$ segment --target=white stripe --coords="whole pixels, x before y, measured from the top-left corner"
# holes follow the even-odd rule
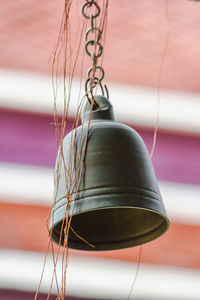
[[[42,167],[17,164],[5,163],[0,162],[0,197],[1,201],[15,203],[20,203],[50,206],[52,200],[53,190],[53,169]],[[200,187],[195,185],[166,182],[161,181],[159,184],[164,203],[168,214],[171,220],[183,223],[200,225],[200,203],[199,199],[200,191]]]
[[[0,107],[33,111],[40,112],[53,113],[53,95],[51,77],[47,76],[19,71],[12,71],[5,69],[0,69]],[[142,126],[154,127],[156,122],[157,108],[157,90],[152,88],[146,88],[142,87],[130,86],[123,84],[116,84],[110,83],[109,86],[111,101],[114,107],[115,114],[118,120]],[[199,94],[173,91],[165,91],[161,91],[159,127],[166,129],[188,132],[200,133],[200,116],[199,118],[200,107]],[[74,116],[78,105],[78,97],[80,89],[80,82],[76,78],[73,82],[70,109],[71,116]],[[58,99],[58,111],[62,113],[63,101],[62,93],[59,88]],[[82,85],[81,92],[84,89]]]
[[[129,293],[134,277],[136,270],[136,265],[131,263],[76,256],[70,255],[69,264],[67,271],[67,294],[72,296],[111,299],[126,299]],[[130,299],[151,299],[158,300],[166,299],[195,300],[200,299],[200,289],[199,285],[200,271],[189,269],[170,267],[147,265],[142,264],[140,268],[139,274]],[[40,279],[44,258],[44,254],[21,251],[4,250],[0,250],[0,288],[13,289],[29,291],[36,291]],[[48,293],[53,272],[52,257],[50,253],[47,261],[41,288],[40,292]],[[61,282],[61,261],[59,256],[57,270],[57,274],[59,285]],[[52,291],[56,293],[55,284]]]
[[[0,197],[1,201],[14,203],[31,204],[48,206],[50,205],[53,193],[53,169],[51,168],[42,167],[25,165],[18,164],[6,163],[0,162]]]

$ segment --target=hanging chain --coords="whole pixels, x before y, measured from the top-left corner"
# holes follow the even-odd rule
[[[103,95],[104,95],[104,89],[106,92],[107,98],[109,98],[108,91],[106,85],[102,86],[102,81],[104,77],[104,70],[101,66],[97,65],[98,58],[102,55],[103,51],[103,47],[101,43],[101,40],[102,32],[99,28],[94,26],[94,19],[98,17],[99,16],[101,11],[99,6],[95,0],[86,0],[85,4],[82,7],[82,12],[83,16],[87,19],[90,19],[90,28],[87,29],[85,35],[85,50],[88,56],[90,56],[92,60],[92,67],[88,70],[87,75],[87,77],[85,85],[85,89],[86,95],[91,104],[91,100],[89,96],[89,92],[92,97],[94,100],[93,89],[98,86],[99,86]],[[87,13],[87,9],[89,8],[93,11],[95,11],[95,13],[90,12],[89,16]],[[89,39],[89,37],[92,33],[95,37],[94,39]],[[94,101],[95,106],[98,106],[96,102]]]

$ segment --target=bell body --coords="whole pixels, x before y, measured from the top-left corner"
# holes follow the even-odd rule
[[[70,199],[71,228],[69,232],[68,247],[84,250],[112,250],[135,246],[151,241],[165,232],[169,225],[149,154],[140,136],[132,128],[114,121],[112,107],[106,98],[96,95],[95,100],[99,104],[99,108],[91,113],[90,125],[88,130],[89,110],[86,106],[85,119],[82,125],[67,135],[63,142],[63,152],[66,169],[61,162],[60,181],[55,183],[54,193],[56,201],[52,213],[51,227],[52,231],[52,239],[57,243],[64,244],[64,234],[62,228],[62,223],[66,212],[67,199]],[[71,175],[67,179],[66,168]],[[79,168],[79,180],[77,180],[77,172]],[[71,181],[69,189],[69,181]]]

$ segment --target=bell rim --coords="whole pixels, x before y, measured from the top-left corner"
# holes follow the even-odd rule
[[[161,236],[168,231],[168,230],[170,226],[170,221],[168,217],[164,214],[155,210],[143,207],[131,206],[110,206],[106,207],[100,207],[95,210],[104,210],[116,208],[121,209],[125,208],[125,209],[129,208],[130,209],[143,210],[148,211],[154,214],[161,216],[163,219],[161,226],[164,230],[160,231],[158,229],[160,226],[149,232],[148,235],[152,232],[152,234],[157,231],[160,233],[156,235],[149,239],[148,237],[146,241],[142,241],[139,243],[133,243],[136,239],[141,239],[141,237],[146,235],[142,235],[135,239],[129,239],[131,243],[127,242],[126,246],[121,246],[128,240],[124,240],[116,243],[120,246],[116,247],[110,247],[106,249],[106,248],[101,249],[101,248],[96,249],[92,247],[87,248],[82,245],[86,244],[84,245],[88,244],[86,243],[80,239],[81,243],[79,243],[71,242],[69,238],[68,243],[68,247],[72,249],[78,250],[89,251],[94,251],[92,252],[99,251],[108,251],[124,249],[139,246],[145,244],[154,240]],[[53,238],[52,232],[59,223],[63,222],[63,219],[60,220],[56,222],[50,227],[49,232],[51,240],[58,245],[64,246],[63,245],[63,243],[56,242],[58,241]],[[94,211],[93,209],[89,209],[84,211],[73,213],[72,219],[74,215],[75,216]],[[104,245],[106,244],[100,244],[104,246]],[[114,243],[110,243],[113,244],[114,246]]]

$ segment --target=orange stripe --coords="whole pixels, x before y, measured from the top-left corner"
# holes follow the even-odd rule
[[[45,224],[49,209],[47,207],[39,206],[27,205],[4,203],[0,203],[0,248],[6,248],[45,252],[48,242],[48,233]],[[154,241],[144,245],[142,251],[142,262],[144,263],[179,266],[194,268],[200,268],[200,257],[199,253],[200,245],[200,226],[172,223],[170,229],[166,234]],[[105,252],[98,252],[94,253],[71,250],[71,253],[81,255],[91,256],[135,262],[138,260],[139,247],[122,250]]]
[[[121,6],[122,1],[110,1],[109,8],[108,24],[109,28],[105,44],[106,51],[104,57],[104,68],[106,71],[106,81],[112,81],[125,82],[130,84],[158,86],[158,74],[163,53],[163,47],[167,38],[168,28],[170,28],[169,41],[169,45],[164,62],[164,67],[162,71],[162,88],[179,89],[199,92],[199,82],[200,72],[199,51],[195,49],[200,49],[199,28],[200,24],[199,13],[199,3],[190,1],[154,1],[137,1],[127,0],[125,5]],[[12,5],[15,2],[3,0],[5,12],[1,20],[0,34],[3,40],[1,47],[0,65],[3,67],[24,69],[32,71],[50,72],[52,63],[50,65],[46,63],[57,40],[58,28],[62,15],[63,8],[62,1],[49,1],[45,0],[36,2],[35,9],[37,9],[37,26],[33,26],[36,19],[36,15],[30,13],[32,7],[28,0],[25,6],[22,1],[18,1],[16,6]],[[76,31],[82,26],[83,19],[81,15],[78,22],[76,22],[78,13],[80,15],[81,8],[75,1],[70,12],[70,19],[71,45],[76,45],[79,40],[80,30]],[[18,19],[23,9],[23,16],[30,16],[25,26],[23,19]],[[87,69],[90,65],[85,58],[83,70]],[[74,61],[77,50],[77,46],[72,54],[72,61]],[[75,71],[76,74],[81,74],[80,67],[76,66]],[[82,43],[80,50],[80,56],[83,54],[84,48]],[[12,24],[8,25],[7,20],[12,20]]]

